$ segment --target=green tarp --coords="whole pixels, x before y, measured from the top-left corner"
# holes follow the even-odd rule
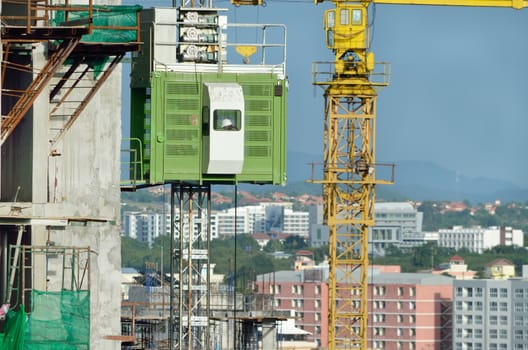
[[[99,6],[93,5],[92,10],[94,27],[107,27],[104,29],[99,29],[95,28],[91,34],[84,35],[81,40],[83,42],[93,42],[122,43],[135,42],[138,40],[137,33],[135,28],[139,25],[137,15],[142,7],[138,5],[132,6]],[[57,26],[67,26],[77,23],[84,25],[83,19],[88,19],[89,13],[81,11],[69,12],[67,22],[65,19],[65,11],[58,11],[52,23]]]
[[[44,292],[33,290],[31,295],[32,305],[32,309],[27,324],[25,336],[25,345],[24,349],[31,350],[88,350],[90,337],[90,295],[88,291],[76,291]]]
[[[19,307],[18,311],[10,310],[7,316],[3,334],[0,334],[0,350],[90,350],[90,291],[75,291],[45,292],[33,290],[31,294],[32,309],[27,318],[24,307]]]
[[[21,306],[18,311],[11,310],[7,313],[5,323],[4,332],[0,336],[0,350],[24,350],[24,336],[26,321],[26,314],[23,307]]]

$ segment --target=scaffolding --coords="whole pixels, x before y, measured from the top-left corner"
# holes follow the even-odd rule
[[[51,142],[53,146],[72,125],[127,52],[138,51],[140,46],[139,23],[140,6],[95,6],[90,0],[88,5],[75,6],[67,2],[63,5],[49,4],[47,0],[11,0],[3,3],[2,28],[1,42],[3,47],[2,62],[2,94],[4,98],[0,139],[0,145],[6,141],[23,119],[38,97],[51,85],[49,96],[51,107],[50,118],[54,123],[56,132]],[[34,67],[32,62],[20,61],[20,55],[27,56],[31,51],[36,43],[47,43],[48,58],[44,67]],[[31,76],[36,69],[37,73],[28,86],[22,88],[6,79],[11,74],[26,73]],[[83,98],[67,99],[73,96],[72,91],[85,90]],[[88,71],[94,73],[90,79],[86,79]],[[21,15],[9,15],[12,13],[24,13]]]
[[[44,349],[69,347],[73,349],[90,349],[90,256],[95,253],[88,247],[31,246],[23,245],[10,245],[8,254],[9,270],[8,302],[12,305],[8,315],[8,320],[4,334],[9,340],[2,345],[19,349],[28,345],[33,349]],[[43,272],[46,278],[45,290],[35,289],[36,279],[40,279]],[[24,228],[20,225],[18,242]]]

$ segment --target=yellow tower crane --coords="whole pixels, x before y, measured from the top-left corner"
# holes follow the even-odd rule
[[[331,0],[336,7],[324,12],[324,24],[326,35],[326,46],[334,52],[335,60],[329,63],[315,62],[313,84],[324,87],[325,108],[324,125],[324,180],[312,181],[323,185],[324,220],[329,230],[329,282],[328,349],[367,349],[368,289],[367,269],[368,265],[368,233],[374,222],[375,184],[391,184],[392,176],[387,180],[376,179],[376,173],[381,164],[376,164],[375,153],[376,105],[377,91],[388,84],[389,68],[387,64],[376,64],[369,46],[370,41],[368,17],[369,5],[376,4],[428,5],[482,7],[508,7],[520,9],[528,6],[528,1],[524,0],[387,0],[347,1]],[[262,5],[262,0],[230,0],[235,5]],[[319,3],[325,0],[314,0]]]

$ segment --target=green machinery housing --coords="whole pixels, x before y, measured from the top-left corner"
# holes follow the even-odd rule
[[[230,24],[220,8],[154,8],[142,10],[141,29],[143,48],[132,60],[131,83],[131,179],[148,185],[177,181],[204,184],[233,184],[237,183],[284,184],[286,180],[286,119],[287,85],[285,70],[286,29],[283,25],[261,24]]]

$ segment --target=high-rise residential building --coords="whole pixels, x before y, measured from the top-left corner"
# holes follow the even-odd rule
[[[150,246],[157,237],[164,235],[170,235],[171,231],[171,226],[170,209],[168,205],[162,213],[150,211],[127,211],[123,212],[122,216],[123,225],[122,234],[140,241],[149,243]],[[184,220],[181,221],[182,227],[180,228],[179,214],[175,213],[175,237],[179,238],[179,231],[182,230],[184,239],[189,236],[189,225],[194,225],[196,233],[206,227],[204,220],[207,220],[206,211],[199,214],[197,213],[192,216],[192,220],[189,220],[189,215],[185,213]],[[218,226],[216,223],[218,219],[215,215],[211,215],[211,239],[218,238],[217,230]]]
[[[259,205],[245,206],[218,211],[212,213],[212,218],[214,218],[212,225],[218,236],[232,236],[235,232],[235,211],[236,213],[236,223],[237,233],[269,233],[274,232],[307,237],[309,230],[309,212],[295,211],[292,208],[292,203],[260,203]]]
[[[320,269],[308,269],[297,271],[279,271],[257,276],[256,285],[258,294],[270,296],[274,311],[275,310],[291,311],[295,314],[296,326],[308,332],[305,340],[317,342],[318,346],[323,347],[327,347],[328,313],[328,288],[327,279],[328,267]]]
[[[381,272],[380,268],[373,267],[369,272],[368,301],[369,322],[368,327],[368,348],[392,350],[406,349],[425,350],[451,350],[452,340],[451,334],[453,285],[453,279],[445,276],[422,273]],[[311,333],[310,339],[316,340],[323,349],[327,344],[328,322],[327,318],[328,306],[328,287],[327,283],[328,265],[324,265],[297,271],[282,271],[258,276],[256,281],[258,293],[273,296],[273,304],[276,310],[294,310],[298,317],[297,326]]]
[[[469,349],[476,350],[528,350],[528,280],[524,279],[494,280],[488,279],[480,279],[476,280],[454,280],[453,313],[453,350],[460,350]]]
[[[481,253],[486,250],[499,245],[512,246],[514,245],[522,247],[524,244],[524,235],[522,230],[514,229],[510,227],[493,227],[483,228],[479,226],[465,228],[461,226],[455,226],[452,228],[439,230],[438,246],[443,247],[457,249],[465,248],[472,252]]]
[[[445,276],[441,276],[424,273],[373,273],[369,282],[369,306],[368,345],[369,349],[402,350],[446,350],[451,348],[451,316],[453,279]]]
[[[167,216],[159,213],[139,211],[128,211],[123,213],[123,235],[136,239],[142,242],[146,242],[151,246],[155,239],[161,235],[166,234],[167,230]],[[170,223],[169,228],[170,230]]]

